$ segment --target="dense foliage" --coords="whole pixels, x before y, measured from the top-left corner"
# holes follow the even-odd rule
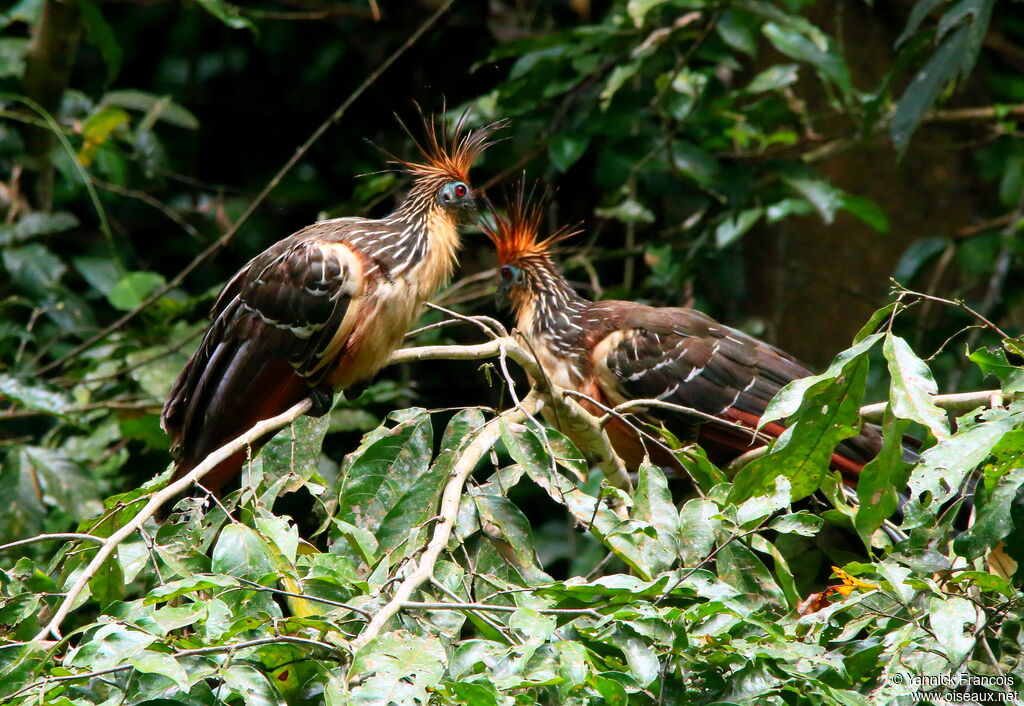
[[[995,0],[932,0],[888,4],[675,0],[469,3],[289,0],[260,3],[19,0],[0,15],[0,518],[0,703],[142,703],[920,703],[923,678],[969,674],[986,683],[957,687],[1006,698],[1021,690],[1024,440],[1020,266],[1024,180],[1022,19]],[[698,447],[670,439],[689,475],[683,483],[646,464],[629,492],[611,486],[566,436],[537,420],[539,404],[512,360],[434,360],[390,368],[357,400],[339,400],[330,416],[289,426],[249,464],[243,488],[208,508],[130,532],[108,559],[89,565],[165,481],[167,439],[157,424],[160,404],[201,332],[212,297],[239,263],[318,215],[385,213],[405,184],[366,138],[399,155],[413,150],[390,112],[414,118],[413,99],[429,110],[473,108],[476,123],[507,116],[512,125],[473,175],[495,195],[523,170],[552,192],[551,226],[583,220],[584,231],[562,261],[588,293],[670,304],[688,302],[796,352],[825,371],[784,389],[766,415],[790,424],[781,442],[740,468],[716,469]],[[470,233],[457,281],[436,300],[463,313],[493,315],[489,247]],[[856,433],[864,412],[884,426],[886,446],[850,493],[826,467],[833,444]],[[485,319],[422,330],[408,344],[475,343],[495,333]],[[921,439],[920,459],[904,459],[903,434]],[[992,387],[1001,389],[954,399],[936,394]],[[60,626],[50,624],[79,581]],[[422,567],[430,578],[401,597]]]

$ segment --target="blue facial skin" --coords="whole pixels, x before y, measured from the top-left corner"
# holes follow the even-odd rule
[[[504,310],[510,308],[511,302],[511,291],[513,287],[522,283],[522,270],[518,267],[511,265],[504,265],[499,269],[498,278],[498,283],[496,295],[496,304],[499,309]]]
[[[438,199],[442,206],[455,212],[458,216],[459,222],[465,224],[473,222],[477,215],[477,206],[476,201],[468,185],[460,181],[452,181],[444,185],[438,195]]]

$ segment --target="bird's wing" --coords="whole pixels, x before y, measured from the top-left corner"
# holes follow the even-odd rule
[[[362,256],[345,243],[343,235],[348,223],[319,223],[284,239],[249,262],[226,286],[214,306],[211,323],[202,342],[181,373],[163,409],[162,426],[172,435],[172,447],[181,450],[183,464],[200,459],[223,443],[239,435],[259,420],[279,413],[307,395],[345,343],[358,317],[358,303],[365,287]]]
[[[673,414],[651,410],[661,419],[675,416],[677,432],[693,440],[699,432],[700,442],[723,458],[740,454],[758,442],[735,424],[754,429],[774,395],[789,382],[810,375],[810,371],[789,354],[732,328],[727,327],[694,310],[678,308],[655,308],[623,303],[619,311],[609,311],[617,326],[593,346],[592,362],[595,378],[604,395],[617,404],[634,399],[655,399],[687,407],[733,424],[716,424],[699,415]],[[876,428],[866,424],[858,437],[843,441],[832,461],[835,466],[853,472],[873,457],[881,446]],[[776,423],[766,425],[761,431],[776,437],[785,429]]]
[[[593,365],[598,382],[610,399],[622,401],[633,399],[656,399],[689,407],[710,415],[721,416],[734,409],[760,417],[774,394],[790,381],[811,373],[789,355],[743,333],[721,325],[697,311],[679,308],[655,308],[635,306],[624,316],[618,316],[618,327],[593,347]]]

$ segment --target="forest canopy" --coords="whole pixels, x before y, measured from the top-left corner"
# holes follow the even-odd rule
[[[1020,700],[1024,638],[1024,400],[1024,238],[1024,17],[1013,3],[976,0],[813,1],[805,0],[264,0],[17,0],[0,13],[0,704],[94,704],[850,704]],[[268,429],[278,434],[245,464],[240,488],[187,500],[163,523],[153,518],[173,462],[159,412],[177,376],[201,340],[218,294],[242,264],[314,220],[390,214],[411,186],[397,160],[416,160],[426,114],[447,130],[508,121],[472,170],[472,186],[500,208],[524,179],[540,211],[541,236],[572,227],[553,259],[580,295],[667,307],[688,306],[792,354],[818,373],[784,386],[760,420],[786,430],[777,441],[723,462],[667,423],[643,426],[673,461],[624,465],[609,441],[615,423],[635,419],[614,405],[595,416],[545,375],[510,315],[496,308],[495,215],[463,228],[458,267],[389,362],[361,393],[338,394],[329,413],[313,419],[302,402],[235,444],[242,451]],[[851,481],[831,465],[834,449],[876,423],[881,451]]]

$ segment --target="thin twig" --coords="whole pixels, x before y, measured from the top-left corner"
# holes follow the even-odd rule
[[[153,494],[145,506],[127,523],[103,542],[96,555],[79,576],[74,584],[68,591],[50,621],[34,639],[42,640],[51,635],[61,640],[60,626],[70,612],[75,602],[104,563],[124,540],[142,527],[145,522],[152,517],[163,504],[171,500],[214,469],[221,462],[271,432],[287,426],[310,409],[312,401],[305,399],[277,416],[257,423],[247,432],[217,449],[186,475]]]
[[[55,533],[51,534],[43,534],[1,545],[0,546],[0,552],[16,547],[38,542],[53,540],[75,540],[88,541],[100,544],[106,541],[104,538],[82,533]]]

